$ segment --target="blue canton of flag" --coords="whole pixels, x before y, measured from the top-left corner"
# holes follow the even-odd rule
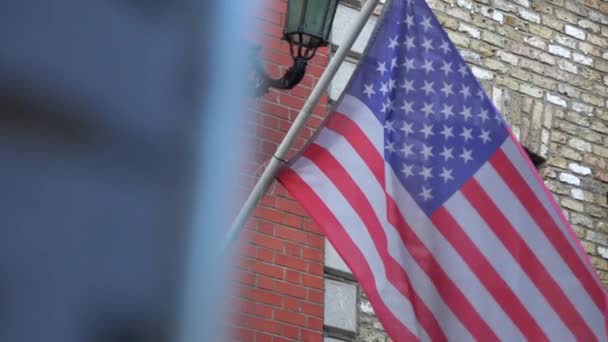
[[[373,43],[369,46],[361,65],[347,92],[365,103],[384,124],[385,136],[385,158],[391,165],[403,185],[427,214],[431,214],[461,186],[493,153],[509,135],[503,120],[428,7],[414,7],[411,2],[397,1],[386,15]]]

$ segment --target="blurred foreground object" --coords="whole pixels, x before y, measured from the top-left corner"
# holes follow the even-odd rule
[[[235,36],[244,27],[247,6],[232,0],[213,3],[192,0],[172,1],[40,1],[5,1],[0,8],[0,243],[0,341],[170,341],[177,325],[181,341],[218,341],[218,305],[222,280],[219,270],[223,269],[214,246],[226,227],[236,163],[241,159],[239,120],[243,66],[226,64],[226,55],[236,54]],[[226,156],[217,146],[230,151]]]

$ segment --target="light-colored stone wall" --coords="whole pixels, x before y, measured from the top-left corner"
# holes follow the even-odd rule
[[[608,0],[427,0],[430,6],[491,98],[512,126],[514,133],[529,151],[547,160],[541,171],[547,185],[552,190],[577,233],[604,282],[608,284],[608,9]],[[341,340],[384,342],[389,340],[384,333],[363,293],[357,293],[358,326],[353,336],[333,335]],[[338,97],[353,71],[377,18],[373,17],[352,52],[350,61],[342,67],[330,90],[330,98],[334,100]],[[348,24],[357,14],[357,8],[341,5],[332,37],[334,45],[339,45]],[[327,247],[325,263],[330,277],[333,269],[344,276],[344,265]],[[347,275],[342,281],[353,284]]]

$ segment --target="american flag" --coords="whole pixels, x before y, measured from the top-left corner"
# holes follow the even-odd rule
[[[484,341],[544,341],[606,341],[606,294],[597,274],[560,209],[507,125],[423,0],[395,1],[388,5],[358,68],[332,114],[306,149],[279,177],[280,181],[313,217],[360,282],[385,329],[395,341],[423,340]]]

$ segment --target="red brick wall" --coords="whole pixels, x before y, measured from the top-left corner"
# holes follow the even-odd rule
[[[244,249],[239,255],[235,266],[238,277],[238,290],[234,305],[235,311],[233,322],[233,339],[237,341],[322,341],[323,321],[323,236],[303,210],[280,185],[275,183],[261,202],[241,237]],[[328,61],[328,48],[319,50],[307,69],[307,73],[300,85],[290,91],[271,91],[263,97],[256,100],[251,105],[253,120],[252,128],[255,132],[255,162],[251,167],[250,176],[254,177],[275,150],[321,75]],[[287,43],[280,40],[287,0],[268,0],[256,13],[260,26],[260,34],[253,38],[262,48],[267,70],[275,77],[281,76],[292,63]],[[322,100],[295,143],[292,154],[304,144],[321,122],[326,112],[328,97],[323,95]]]

